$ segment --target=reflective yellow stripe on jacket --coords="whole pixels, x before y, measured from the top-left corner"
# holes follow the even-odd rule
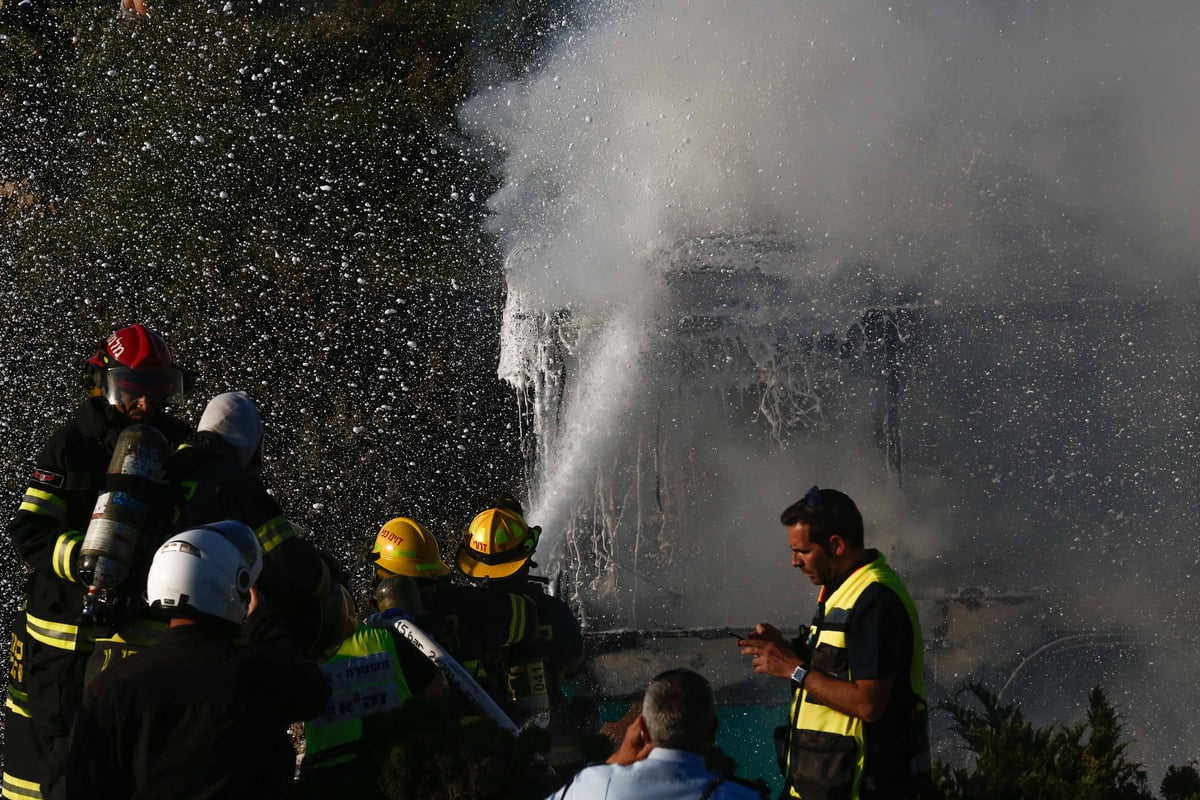
[[[65,523],[67,515],[67,505],[63,498],[57,495],[35,487],[28,487],[18,510],[51,518],[58,525]],[[85,535],[79,531],[71,530],[61,533],[55,543],[51,557],[51,566],[55,575],[71,582],[79,582],[73,570],[75,555]]]
[[[913,641],[910,677],[912,691],[920,700],[926,697],[923,673],[923,651],[918,619],[914,604],[904,584],[881,555],[849,576],[825,602],[826,609],[821,629],[813,647],[813,651],[833,649],[844,652],[846,648],[845,622],[852,617],[854,606],[865,590],[874,583],[882,583],[895,592],[905,606],[912,625]],[[856,759],[850,797],[857,800],[865,761],[864,724],[862,720],[834,710],[816,701],[809,701],[807,691],[794,692],[791,713],[795,723],[792,736],[813,732],[852,739]],[[795,750],[789,747],[787,775],[792,775],[792,760]],[[789,780],[789,794],[793,797],[802,797]],[[854,680],[854,675],[842,675],[843,679]]]
[[[35,487],[28,487],[18,510],[43,515],[50,517],[60,524],[65,521],[67,514],[67,505],[63,498],[59,496]]]
[[[28,701],[27,693],[19,689],[11,683],[7,687],[6,703],[6,707],[15,714],[26,718],[30,718],[30,714],[27,707]]]
[[[94,638],[94,650],[101,656],[99,669],[102,673],[121,661],[154,645],[161,639],[168,627],[165,621],[150,617],[148,613],[125,620],[113,634]]]
[[[30,637],[48,646],[71,651],[91,649],[94,634],[86,629],[81,629],[79,625],[42,619],[27,612],[27,622],[26,629]]]
[[[524,596],[511,593],[509,595],[511,608],[510,625],[505,645],[511,645],[525,638],[528,622],[526,613],[527,601]]]
[[[76,554],[85,538],[82,532],[72,530],[60,534],[56,541],[52,554],[51,566],[54,574],[63,579],[75,583],[79,582],[74,569]]]
[[[0,789],[0,795],[7,800],[39,800],[43,797],[40,788],[40,783],[15,777],[5,772],[2,779],[2,789]]]
[[[288,539],[295,535],[295,529],[285,516],[280,515],[270,520],[257,528],[254,532],[260,543],[265,555]]]

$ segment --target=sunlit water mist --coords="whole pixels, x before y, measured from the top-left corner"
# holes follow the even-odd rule
[[[531,481],[530,516],[546,531],[539,545],[539,560],[543,568],[554,573],[565,549],[562,532],[570,525],[581,495],[590,491],[596,465],[609,457],[627,422],[637,388],[646,379],[642,376],[645,316],[652,304],[650,293],[618,309],[600,323],[588,319],[582,328],[567,316],[548,318],[523,310],[518,292],[510,296],[502,333],[505,360],[499,373],[514,385],[520,397],[534,403],[524,416],[535,423],[532,440],[536,447],[537,476]],[[563,360],[570,357],[583,371],[564,386],[562,380],[547,380],[548,376],[560,376]]]
[[[1058,685],[1056,658],[1029,658],[1045,644],[1091,629],[1121,634],[1121,647],[1155,663],[1156,685],[1114,700],[1136,707],[1137,755],[1156,768],[1188,760],[1192,728],[1164,743],[1150,713],[1167,697],[1199,699],[1171,655],[1198,637],[1190,536],[1200,519],[1189,489],[1200,479],[1197,267],[1200,166],[1188,156],[1200,118],[1199,57],[1183,32],[1200,25],[1200,7],[1181,1],[1132,10],[1124,4],[796,3],[631,3],[601,10],[528,79],[482,91],[463,117],[503,152],[504,187],[490,200],[495,230],[512,255],[509,262],[510,316],[541,321],[536,337],[506,336],[503,375],[526,392],[536,442],[530,484],[555,554],[592,626],[654,627],[804,621],[812,589],[788,570],[778,511],[814,483],[846,489],[864,507],[871,543],[884,548],[921,594],[935,687],[945,690],[974,675],[1005,683],[1019,667],[1026,687],[1008,695],[1068,713],[1091,683],[1121,679],[1109,663],[1129,653],[1091,644],[1070,688]],[[617,323],[611,313],[654,287],[655,304],[618,340],[639,356],[640,369],[614,375],[592,361]],[[1181,610],[1150,647],[1150,586],[1161,585]],[[571,396],[621,411],[607,420]]]

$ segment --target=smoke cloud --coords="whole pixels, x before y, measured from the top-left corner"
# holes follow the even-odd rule
[[[876,259],[898,284],[917,282],[927,295],[962,300],[1037,295],[1110,280],[1195,284],[1200,188],[1193,133],[1200,128],[1199,57],[1193,45],[1200,9],[1185,0],[1132,6],[1119,0],[1053,3],[903,2],[899,3],[773,2],[632,2],[595,11],[588,27],[565,38],[543,70],[527,80],[486,89],[464,109],[464,118],[504,148],[506,184],[489,202],[509,252],[533,251],[509,273],[513,286],[539,292],[550,307],[610,303],[635,294],[642,283],[640,257],[650,248],[690,236],[753,227],[781,230],[823,247],[822,256],[802,268],[816,274],[846,258]]]
[[[563,309],[611,324],[619,309],[637,308],[648,324],[639,353],[657,353],[662,335],[642,302],[657,290],[666,253],[684,242],[764,230],[796,244],[795,258],[753,258],[753,267],[798,287],[797,315],[852,324],[867,306],[914,305],[927,315],[921,341],[908,342],[903,428],[907,471],[903,491],[883,475],[871,418],[879,398],[866,390],[843,394],[834,435],[775,449],[750,440],[716,407],[689,396],[666,412],[704,441],[688,468],[720,475],[720,490],[691,500],[718,537],[695,545],[711,552],[736,530],[745,542],[671,583],[700,617],[717,601],[736,624],[778,613],[802,622],[796,603],[810,588],[788,570],[778,512],[813,483],[841,488],[860,501],[871,544],[882,547],[924,591],[955,585],[1017,586],[1057,596],[1051,611],[1014,610],[975,647],[960,625],[953,669],[942,680],[962,679],[996,653],[1029,657],[1028,670],[1051,669],[1028,652],[1061,629],[1133,630],[1143,627],[1148,584],[1192,585],[1191,533],[1200,521],[1186,487],[1197,484],[1200,310],[1200,162],[1194,155],[1200,120],[1200,5],[1193,2],[900,0],[896,3],[648,1],[588,7],[541,68],[519,81],[486,87],[461,111],[466,125],[502,155],[503,186],[489,201],[491,224],[507,254],[508,283],[533,314]],[[596,385],[576,385],[562,401],[560,431],[576,430],[572,452],[614,453],[624,420],[636,417],[652,359]],[[1179,614],[1169,640],[1156,639],[1156,674],[1172,676],[1177,643],[1200,633],[1194,613]],[[1136,753],[1159,769],[1195,755],[1145,741]],[[1103,652],[1085,680],[1116,679]],[[583,399],[598,392],[609,398],[609,417]],[[568,505],[536,507],[558,526]],[[573,464],[565,495],[591,474]],[[550,463],[544,481],[558,486]]]

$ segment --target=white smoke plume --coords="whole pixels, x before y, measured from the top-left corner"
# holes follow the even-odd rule
[[[505,185],[489,202],[510,251],[531,245],[538,253],[509,275],[512,285],[540,292],[552,307],[614,301],[639,289],[638,257],[651,245],[750,225],[784,231],[830,248],[817,266],[848,257],[876,258],[902,280],[917,280],[930,295],[977,299],[1058,288],[1044,270],[1075,283],[1102,276],[1195,283],[1200,189],[1193,137],[1200,126],[1200,56],[1193,45],[1200,8],[1185,0],[1132,5],[1124,2],[994,3],[951,2],[843,3],[834,0],[743,3],[699,0],[631,3],[594,10],[590,25],[565,38],[544,69],[525,80],[486,89],[464,109],[465,118],[504,148]]]
[[[539,314],[563,308],[605,320],[651,293],[659,278],[646,255],[691,239],[765,229],[802,244],[804,257],[761,265],[802,288],[814,311],[860,313],[865,304],[911,303],[956,311],[940,319],[944,357],[906,388],[906,444],[926,469],[899,491],[879,479],[878,459],[861,436],[845,434],[763,459],[738,436],[711,436],[722,462],[744,465],[722,500],[697,499],[729,515],[711,522],[721,537],[739,531],[738,574],[695,576],[706,601],[735,591],[738,609],[792,609],[807,588],[778,569],[786,554],[776,514],[814,482],[843,489],[860,500],[873,538],[921,579],[1059,586],[1066,611],[1043,614],[1038,621],[1124,630],[1145,620],[1145,589],[1159,574],[1179,585],[1179,559],[1200,519],[1185,486],[1197,485],[1197,293],[1200,288],[1200,159],[1194,158],[1200,122],[1200,5],[1189,0],[994,1],[635,0],[585,7],[541,68],[514,82],[483,87],[461,112],[480,140],[500,152],[503,186],[489,201],[493,228],[509,255],[507,282]],[[616,370],[605,385],[578,385],[564,400],[560,428],[611,441],[648,374]],[[1137,754],[1180,763],[1195,754],[1143,744]],[[1035,640],[1031,636],[988,640],[990,651],[1004,653]],[[615,400],[603,419],[580,399],[599,392]],[[1200,627],[1193,613],[1183,613],[1173,629],[1194,637]],[[746,593],[744,575],[772,576]],[[1181,299],[1190,316],[1156,306]],[[601,439],[578,441],[571,452],[586,453]],[[1105,662],[1090,677],[1116,675]],[[984,648],[963,661],[977,666]]]

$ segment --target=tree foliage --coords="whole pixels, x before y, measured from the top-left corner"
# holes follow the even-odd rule
[[[1200,772],[1197,768],[1197,761],[1181,766],[1169,766],[1160,786],[1160,792],[1163,800],[1200,800]]]
[[[940,759],[935,765],[936,794],[945,800],[1010,800],[1014,798],[1038,798],[1042,800],[1151,800],[1144,768],[1125,755],[1130,743],[1123,738],[1119,716],[1099,686],[1089,691],[1086,718],[1082,723],[1037,728],[1025,720],[1019,706],[1001,706],[997,696],[978,683],[969,682],[952,698],[936,706],[951,716],[951,730],[961,738],[974,763],[967,767],[953,767]]]

